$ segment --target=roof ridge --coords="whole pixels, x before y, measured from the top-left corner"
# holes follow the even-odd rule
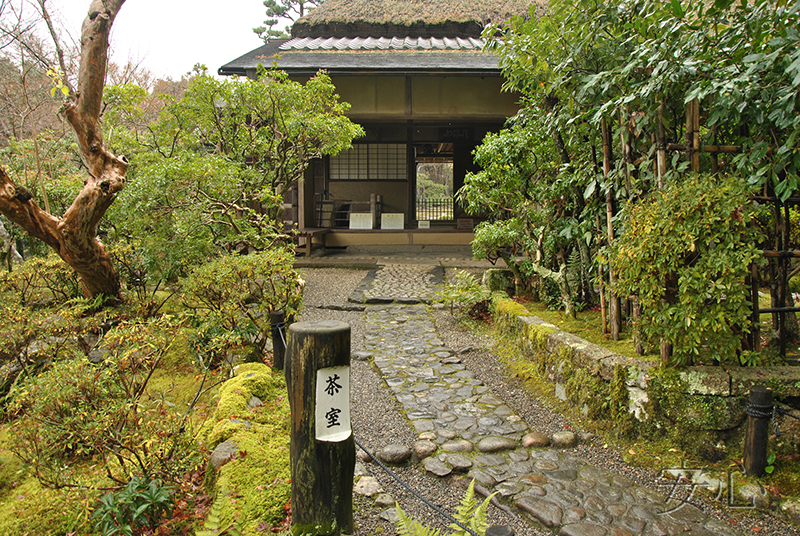
[[[333,37],[325,38],[295,37],[280,45],[279,51],[298,50],[402,50],[481,50],[485,44],[485,40],[481,38],[455,36],[442,38],[428,37],[393,36],[393,37],[383,36],[379,37]]]

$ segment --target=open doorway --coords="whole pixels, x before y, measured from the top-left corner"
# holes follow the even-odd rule
[[[421,221],[452,221],[454,217],[453,149],[453,143],[439,143],[433,144],[415,145],[416,181],[416,220]]]

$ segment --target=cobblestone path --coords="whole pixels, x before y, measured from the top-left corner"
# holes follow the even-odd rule
[[[438,338],[432,318],[424,303],[413,303],[431,298],[435,278],[430,266],[405,265],[379,270],[371,275],[360,290],[366,303],[378,301],[366,307],[365,347],[419,436],[414,450],[425,470],[443,478],[454,473],[466,473],[487,490],[499,492],[504,504],[513,506],[518,514],[535,526],[566,536],[662,536],[679,534],[729,536],[741,534],[727,524],[712,518],[695,506],[666,497],[626,478],[596,467],[559,448],[533,446],[537,434],[465,367],[456,353]],[[569,445],[570,438],[553,438],[555,444],[562,439]]]

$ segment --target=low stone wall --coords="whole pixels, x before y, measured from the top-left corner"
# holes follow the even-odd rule
[[[577,407],[585,417],[599,421],[611,421],[612,426],[643,427],[673,426],[692,431],[725,432],[729,436],[736,436],[745,420],[745,405],[752,385],[764,385],[773,389],[776,399],[800,397],[800,367],[687,367],[679,370],[671,367],[661,367],[658,360],[633,359],[615,353],[566,332],[528,312],[518,303],[508,300],[497,300],[493,305],[496,321],[515,334],[520,354],[541,377],[552,385],[554,395],[561,400]],[[793,423],[787,422],[787,444],[800,445],[800,433],[795,433]]]

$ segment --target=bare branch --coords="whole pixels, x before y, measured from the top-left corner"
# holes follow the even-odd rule
[[[67,76],[68,71],[65,62],[63,48],[61,45],[58,35],[54,28],[50,15],[46,7],[46,0],[38,0],[38,2],[41,12],[42,17],[47,26],[56,51],[59,65],[64,77],[63,83],[68,87],[70,94],[74,93],[74,90],[69,83]]]

